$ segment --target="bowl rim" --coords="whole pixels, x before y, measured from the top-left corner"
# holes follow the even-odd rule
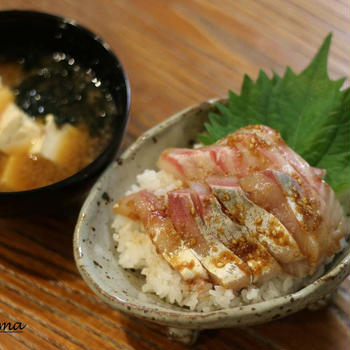
[[[112,149],[115,150],[122,144],[129,119],[129,115],[131,102],[131,93],[129,80],[125,70],[120,60],[112,50],[109,44],[89,29],[76,22],[75,20],[62,16],[45,12],[32,10],[23,10],[12,9],[0,11],[0,22],[10,16],[16,15],[33,17],[34,19],[43,18],[54,21],[58,24],[63,24],[68,25],[81,32],[86,36],[99,43],[114,62],[114,68],[120,70],[125,86],[126,97],[125,106],[125,113],[121,114],[120,122],[113,129],[113,134],[111,139],[104,149],[91,163],[72,175],[54,183],[45,186],[23,191],[16,191],[0,192],[0,198],[9,196],[13,197],[26,195],[39,194],[43,192],[59,190],[77,184],[83,180],[92,177],[100,171],[101,167],[100,163],[103,159]],[[116,133],[121,130],[121,137],[119,138],[115,137]]]
[[[92,290],[103,300],[115,308],[119,310],[144,319],[149,321],[172,326],[179,326],[185,328],[214,328],[222,326],[214,325],[219,321],[226,321],[230,319],[240,319],[254,314],[260,316],[261,313],[274,309],[280,309],[288,304],[293,303],[295,306],[295,312],[320,299],[315,292],[319,291],[324,296],[333,290],[332,285],[328,281],[333,281],[338,284],[350,273],[350,251],[349,246],[340,253],[344,255],[329,271],[318,278],[313,282],[293,293],[257,303],[212,311],[204,312],[184,310],[170,310],[165,311],[161,310],[155,305],[155,307],[137,305],[131,302],[126,301],[121,297],[111,295],[104,290],[102,286],[98,285],[85,267],[80,254],[83,253],[82,248],[82,224],[86,217],[87,208],[94,202],[95,195],[105,179],[107,173],[120,165],[113,163],[108,166],[92,188],[81,209],[77,223],[75,228],[73,240],[74,256],[77,267],[82,277]],[[124,161],[132,157],[135,152],[141,148],[144,142],[166,128],[176,125],[181,120],[183,116],[188,114],[203,106],[208,104],[212,106],[217,102],[225,102],[228,98],[214,98],[202,103],[184,109],[176,113],[169,118],[156,125],[137,138],[135,142],[124,151],[120,158]],[[259,322],[254,321],[244,323],[245,327]],[[275,319],[285,316],[281,315]]]

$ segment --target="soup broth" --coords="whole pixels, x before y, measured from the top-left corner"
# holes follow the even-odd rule
[[[44,57],[22,57],[10,60],[6,57],[0,57],[0,74],[1,78],[0,95],[0,191],[5,192],[27,190],[45,186],[57,182],[74,174],[92,162],[105,148],[111,138],[111,127],[116,111],[112,97],[90,68],[82,67],[71,57],[63,53],[58,52]]]

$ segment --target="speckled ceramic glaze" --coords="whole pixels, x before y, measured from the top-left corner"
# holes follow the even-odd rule
[[[202,329],[253,325],[274,320],[293,313],[311,305],[315,306],[331,294],[340,283],[350,272],[350,255],[349,250],[339,254],[327,269],[325,275],[310,285],[295,293],[257,304],[210,312],[194,312],[166,303],[154,295],[146,294],[140,290],[144,280],[142,276],[137,273],[126,271],[118,265],[115,243],[112,239],[111,224],[114,215],[112,209],[114,202],[123,196],[125,192],[136,180],[136,175],[148,168],[155,169],[156,162],[162,150],[168,147],[190,147],[197,138],[198,134],[203,131],[203,124],[207,117],[209,112],[215,109],[213,100],[195,107],[186,109],[148,131],[142,136],[123,154],[121,158],[109,167],[93,188],[81,211],[74,235],[74,252],[77,265],[84,279],[94,292],[106,302],[118,309],[138,317],[173,327],[192,329]]]

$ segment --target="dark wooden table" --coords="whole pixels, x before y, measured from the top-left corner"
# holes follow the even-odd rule
[[[131,119],[124,144],[124,148],[145,130],[183,108],[210,98],[225,95],[228,89],[239,90],[244,72],[255,78],[260,68],[281,73],[287,64],[299,71],[308,63],[327,33],[334,32],[329,65],[331,77],[349,76],[350,68],[349,54],[350,50],[350,6],[347,0],[157,0],[1,0],[0,9],[36,9],[70,17],[91,29],[107,41],[122,61],[130,78],[132,91]],[[26,323],[28,327],[20,334],[0,334],[0,349],[12,350],[33,349],[84,349],[88,350],[123,349],[187,349],[183,345],[172,343],[165,337],[163,328],[137,320],[112,309],[98,299],[82,280],[75,266],[72,251],[72,236],[75,219],[62,216],[0,220],[0,322],[19,321]],[[279,321],[245,329],[229,329],[203,332],[194,349],[279,350],[341,350],[350,349],[349,315],[350,307],[349,298],[350,282],[348,278],[339,289],[335,298],[327,308],[315,312],[304,311]]]

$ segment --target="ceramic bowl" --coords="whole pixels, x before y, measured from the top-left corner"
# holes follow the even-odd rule
[[[50,209],[54,212],[63,207],[67,207],[75,201],[80,199],[86,192],[109,163],[114,159],[115,155],[121,144],[127,123],[130,101],[130,92],[128,80],[123,68],[115,55],[104,41],[93,33],[71,20],[61,17],[34,11],[0,11],[0,32],[7,34],[0,37],[1,54],[10,57],[25,57],[32,59],[38,55],[50,55],[55,52],[63,52],[71,56],[85,69],[91,68],[102,82],[112,97],[117,111],[111,125],[112,138],[101,154],[90,164],[73,175],[63,180],[47,186],[26,191],[14,192],[0,192],[0,216],[31,214],[32,212],[45,211]]]
[[[122,155],[121,159],[113,163],[94,186],[82,208],[74,236],[74,251],[76,263],[83,278],[96,294],[112,306],[122,311],[144,319],[175,328],[200,329],[246,326],[263,323],[289,315],[308,306],[320,304],[341,282],[350,272],[350,254],[348,250],[337,255],[334,261],[328,266],[324,275],[313,283],[295,293],[256,304],[209,312],[193,312],[167,303],[153,295],[143,293],[141,289],[143,278],[139,273],[125,270],[118,265],[115,242],[112,240],[111,223],[113,219],[113,203],[124,195],[125,191],[134,183],[137,175],[145,169],[155,169],[156,162],[162,150],[168,147],[191,147],[197,138],[198,134],[203,131],[203,124],[209,113],[215,109],[214,100],[180,112],[146,132]]]

